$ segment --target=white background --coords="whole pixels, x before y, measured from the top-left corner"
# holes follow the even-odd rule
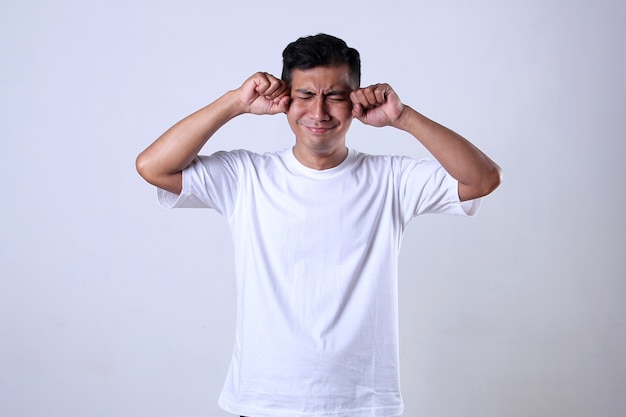
[[[233,344],[234,310],[233,254],[226,222],[215,212],[203,210],[164,210],[158,207],[154,188],[142,181],[133,168],[136,155],[174,122],[233,88],[258,69],[280,74],[282,48],[300,36],[324,32],[340,36],[362,53],[364,83],[389,82],[406,103],[469,138],[503,167],[506,181],[484,203],[479,217],[468,219],[429,215],[416,220],[406,234],[401,257],[401,357],[406,416],[469,417],[617,417],[626,415],[626,278],[625,167],[626,114],[625,3],[617,0],[435,1],[199,1],[39,1],[3,2],[0,11],[0,176],[3,182],[0,231],[0,415],[8,417],[228,416],[215,406]],[[243,116],[229,124],[205,147],[205,154],[220,149],[274,150],[292,145],[293,138],[282,115],[273,117]],[[348,138],[348,146],[371,152],[428,155],[418,142],[390,128],[376,129],[355,122]]]

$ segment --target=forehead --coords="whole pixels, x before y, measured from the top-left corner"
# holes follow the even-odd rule
[[[305,89],[313,91],[342,90],[352,91],[350,83],[350,75],[348,65],[342,65],[340,66],[332,66],[328,67],[322,66],[304,70],[296,69],[292,70],[291,87],[294,89]]]

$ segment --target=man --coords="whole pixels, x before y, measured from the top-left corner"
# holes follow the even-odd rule
[[[360,89],[360,61],[358,52],[337,38],[323,34],[298,39],[284,50],[282,79],[260,71],[212,103],[174,125],[137,157],[137,170],[149,182],[157,186],[160,202],[167,207],[210,207],[223,214],[231,226],[237,262],[237,329],[232,361],[219,403],[228,412],[252,417],[297,416],[369,417],[400,416],[403,410],[398,373],[397,261],[401,238],[412,217],[425,213],[472,215],[478,210],[479,198],[492,192],[500,183],[500,168],[467,140],[406,106],[390,86],[382,83]],[[293,148],[261,155],[242,150],[198,156],[200,149],[217,130],[234,117],[247,113],[272,115],[284,112],[296,139]],[[416,160],[408,157],[366,155],[346,146],[346,135],[354,118],[371,126],[391,126],[408,132],[430,151],[437,161]]]

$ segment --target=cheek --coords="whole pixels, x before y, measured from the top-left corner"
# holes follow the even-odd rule
[[[286,114],[288,123],[290,126],[292,130],[296,128],[298,124],[299,114],[296,110],[291,107],[290,107]]]
[[[352,114],[352,104],[350,103],[351,104],[344,105],[335,109],[334,116],[338,119],[342,120],[345,123],[351,121],[353,117]]]
[[[349,117],[346,117],[343,122],[343,126],[346,130],[350,128],[353,118],[351,114],[350,113]]]
[[[287,117],[290,124],[295,123],[306,113],[306,110],[302,104],[292,102],[289,107],[287,111]]]

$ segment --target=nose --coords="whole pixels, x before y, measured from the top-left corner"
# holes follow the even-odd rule
[[[326,101],[324,97],[316,97],[312,102],[310,112],[313,119],[317,121],[325,121],[330,119],[330,115],[329,115],[327,110]]]

